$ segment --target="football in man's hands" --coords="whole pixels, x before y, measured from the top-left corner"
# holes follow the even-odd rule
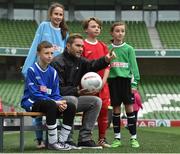
[[[81,81],[81,85],[83,89],[88,89],[88,91],[92,91],[94,90],[99,91],[102,87],[102,80],[101,78],[97,73],[93,72],[89,72],[87,73],[82,77]]]

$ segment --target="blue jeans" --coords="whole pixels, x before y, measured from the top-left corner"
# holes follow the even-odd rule
[[[42,126],[42,117],[37,117],[32,119],[34,120],[32,121],[33,125],[39,127],[37,126]],[[43,131],[41,130],[37,130],[35,131],[36,139],[39,141],[43,140]]]

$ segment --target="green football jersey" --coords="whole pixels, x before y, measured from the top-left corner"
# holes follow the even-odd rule
[[[132,82],[132,88],[137,88],[138,83],[140,79],[139,71],[136,59],[135,52],[132,46],[131,46],[124,42],[123,44],[117,46],[113,44],[109,45],[109,49],[110,51],[113,47],[114,49],[114,53],[115,53],[117,57],[111,61],[110,65],[111,65],[109,76],[109,78],[122,77],[126,78],[130,78],[133,79]]]

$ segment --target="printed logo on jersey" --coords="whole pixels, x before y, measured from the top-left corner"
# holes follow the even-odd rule
[[[47,87],[47,94],[51,95],[52,91],[52,89],[48,89]]]
[[[120,62],[113,62],[112,64],[111,62],[111,67],[117,67],[128,68],[128,63]]]
[[[53,50],[54,52],[57,51],[61,53],[63,50],[63,48],[55,44],[53,44]]]
[[[35,84],[34,83],[31,82],[27,85],[31,86]]]
[[[40,90],[41,92],[45,92],[46,94],[47,90],[47,87],[45,86],[40,86]]]
[[[40,91],[43,92],[44,92],[50,95],[52,93],[52,89],[50,89],[45,86],[40,86]]]
[[[40,76],[36,76],[36,79],[39,80],[42,78]]]
[[[93,52],[91,51],[87,51],[87,54],[91,54]]]

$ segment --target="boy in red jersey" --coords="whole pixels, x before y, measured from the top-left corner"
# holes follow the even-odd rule
[[[83,22],[83,28],[86,34],[87,34],[87,37],[84,41],[84,47],[83,56],[91,60],[100,58],[100,57],[104,56],[108,53],[108,49],[106,45],[102,42],[97,40],[97,35],[98,37],[101,31],[101,21],[96,18],[93,17],[88,19]],[[102,100],[102,106],[98,119],[99,138],[98,145],[100,145],[103,147],[110,147],[110,146],[106,141],[105,134],[106,136],[106,131],[108,127],[108,107],[110,104],[110,99],[109,90],[107,82],[107,80],[109,73],[109,67],[107,68],[102,70],[97,73],[101,76],[103,83],[103,85],[101,91],[97,94]]]

